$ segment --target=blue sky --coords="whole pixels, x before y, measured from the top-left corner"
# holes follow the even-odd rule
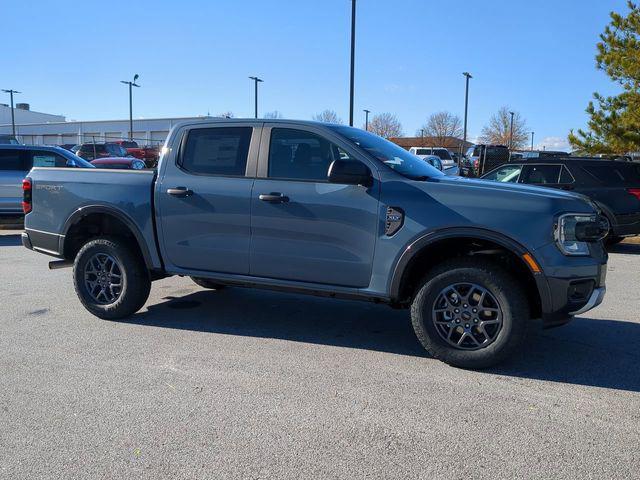
[[[334,109],[347,122],[348,110],[350,0],[312,0],[118,1],[42,1],[4,2],[0,35],[3,52],[0,87],[23,91],[18,100],[31,103],[33,110],[66,115],[68,119],[85,120],[125,118],[129,115],[126,87],[118,82],[139,73],[142,88],[135,90],[134,117],[188,116],[231,111],[237,116],[253,116],[253,87],[248,75],[258,75],[266,81],[260,87],[260,112],[279,110],[287,118],[307,119],[323,109]],[[464,70],[473,73],[470,92],[469,134],[472,139],[502,104],[521,112],[538,139],[550,146],[560,146],[570,129],[586,125],[585,108],[593,92],[616,93],[616,87],[594,66],[595,43],[609,19],[609,10],[625,11],[626,0],[484,0],[437,1],[433,0],[358,0],[356,59],[356,125],[364,123],[363,109],[397,114],[407,135],[412,135],[432,112],[447,110],[462,116],[464,105]]]

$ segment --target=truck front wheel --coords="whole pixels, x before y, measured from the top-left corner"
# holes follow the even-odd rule
[[[122,239],[115,237],[104,237],[91,240],[82,247],[75,258],[73,272],[75,290],[81,302],[87,310],[97,317],[104,319],[121,319],[129,316],[138,311],[145,303],[149,295],[151,283],[147,270],[141,257],[127,247]]]
[[[411,304],[411,316],[414,330],[420,342],[432,356],[453,366],[471,369],[481,369],[497,364],[513,353],[523,341],[526,335],[530,317],[528,302],[520,283],[498,265],[488,260],[470,257],[447,261],[434,268],[422,282]]]

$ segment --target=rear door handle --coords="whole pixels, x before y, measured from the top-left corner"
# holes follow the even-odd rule
[[[289,201],[288,197],[281,193],[275,192],[273,192],[269,194],[260,194],[259,196],[259,200],[271,203],[285,203]]]
[[[178,197],[187,197],[193,195],[193,191],[184,187],[174,187],[176,188],[171,188],[167,189],[167,194]]]

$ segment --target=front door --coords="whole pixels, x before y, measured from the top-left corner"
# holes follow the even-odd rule
[[[375,244],[379,225],[379,183],[375,177],[372,187],[328,183],[327,178],[328,166],[336,159],[367,162],[357,157],[353,150],[335,139],[331,141],[314,127],[285,128],[285,124],[273,124],[263,129],[259,173],[254,184],[251,202],[252,214],[251,219],[252,241],[251,246],[250,271],[253,276],[355,287],[369,286]]]
[[[185,270],[239,274],[249,274],[250,212],[250,198],[255,168],[260,129],[250,124],[236,124],[223,126],[208,125],[186,130],[178,154],[169,158],[156,187],[156,195],[159,211],[161,246],[168,270],[181,269]]]

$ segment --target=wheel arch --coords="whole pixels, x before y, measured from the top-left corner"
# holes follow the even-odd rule
[[[543,273],[534,273],[521,256],[527,253],[539,264],[531,252],[515,240],[501,233],[480,228],[461,227],[463,228],[450,228],[428,233],[415,239],[406,246],[395,263],[389,285],[389,295],[394,303],[406,303],[414,291],[412,283],[420,280],[429,269],[446,260],[457,256],[481,254],[494,256],[510,263],[517,272],[526,276],[518,279],[525,283],[532,313],[537,316],[542,314],[551,303],[547,283]]]
[[[61,239],[60,250],[66,258],[72,260],[81,246],[79,242],[91,238],[93,233],[113,234],[114,233],[126,236],[129,235],[135,240],[135,244],[148,270],[153,270],[153,264],[147,244],[142,233],[134,221],[124,212],[113,207],[104,205],[89,205],[77,209],[65,222]],[[98,232],[84,231],[83,226],[92,225],[94,231],[97,227]]]

